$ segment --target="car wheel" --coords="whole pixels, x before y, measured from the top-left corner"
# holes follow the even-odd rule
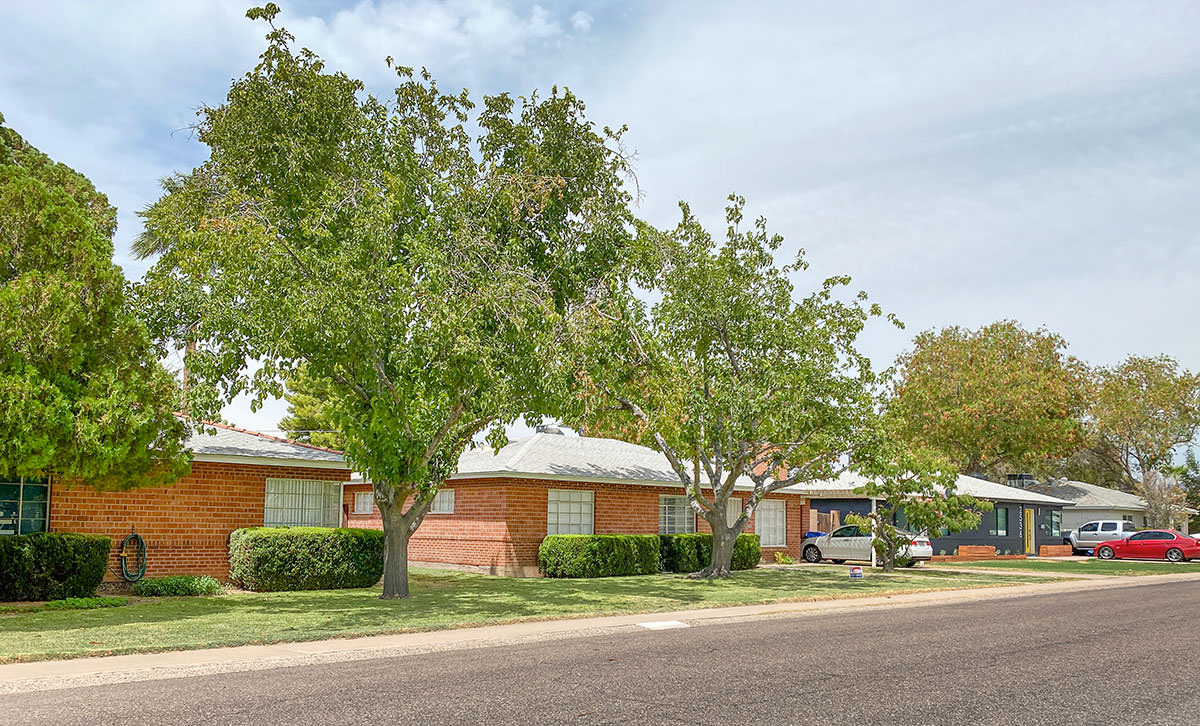
[[[1101,559],[1108,560],[1115,559],[1115,551],[1110,547],[1106,546],[1100,548],[1097,552],[1097,556]]]
[[[1185,558],[1182,551],[1176,548],[1171,548],[1166,553],[1166,559],[1171,562],[1183,562]]]
[[[822,558],[820,551],[816,546],[810,546],[803,549],[803,556],[806,561],[810,563],[819,563]]]

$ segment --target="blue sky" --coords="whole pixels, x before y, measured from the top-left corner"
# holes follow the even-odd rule
[[[788,254],[803,246],[813,265],[809,286],[828,274],[844,274],[909,325],[905,332],[878,325],[862,342],[878,364],[890,363],[917,330],[953,324],[976,326],[1006,317],[1055,330],[1070,340],[1072,354],[1107,365],[1131,354],[1169,353],[1191,369],[1200,368],[1200,337],[1193,332],[1200,295],[1200,3],[1021,2],[802,3],[424,2],[283,2],[282,24],[336,68],[362,78],[377,94],[388,92],[387,55],[406,65],[427,66],[444,85],[484,93],[568,85],[587,101],[591,118],[603,124],[630,124],[627,146],[636,153],[642,217],[664,226],[676,221],[676,201],[685,199],[719,230],[725,195],[736,190],[785,237]],[[0,2],[0,110],[12,126],[49,154],[89,175],[119,208],[118,261],[133,280],[147,267],[126,254],[139,225],[134,212],[156,198],[158,178],[196,165],[206,153],[186,130],[198,105],[219,103],[233,78],[251,67],[263,46],[263,27],[244,19],[245,2]],[[255,414],[240,400],[225,412],[238,425],[273,430],[284,407],[274,402]]]

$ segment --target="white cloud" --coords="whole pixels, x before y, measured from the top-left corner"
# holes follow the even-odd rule
[[[1200,268],[1200,127],[1200,4],[1167,1],[1146,5],[1094,1],[1029,5],[1014,13],[1012,3],[898,3],[861,8],[843,3],[588,5],[586,10],[491,0],[362,2],[318,16],[286,7],[281,22],[331,64],[383,90],[391,83],[381,59],[430,68],[446,87],[470,87],[475,94],[569,85],[587,101],[590,117],[602,124],[627,124],[645,201],[639,213],[659,225],[673,224],[682,197],[718,231],[725,194],[736,189],[795,247],[807,248],[815,277],[843,272],[910,324],[904,333],[878,327],[865,341],[874,358],[887,363],[919,329],[950,324],[977,325],[1008,316],[1060,331],[1084,357],[1109,364],[1129,353],[1165,352],[1200,370],[1200,339],[1187,333],[1187,312],[1200,307],[1193,271]],[[244,2],[134,3],[38,3],[10,9],[0,29],[0,112],[33,143],[87,173],[122,209],[122,245],[137,229],[132,212],[155,197],[157,176],[196,163],[204,151],[185,134],[170,133],[190,123],[195,105],[220,101],[231,78],[249,69],[262,46],[263,26],[243,19]],[[274,429],[282,406],[251,415],[242,402],[226,414],[238,423]]]
[[[593,22],[593,16],[585,11],[581,10],[574,13],[570,19],[572,27],[577,31],[585,33],[590,30]]]

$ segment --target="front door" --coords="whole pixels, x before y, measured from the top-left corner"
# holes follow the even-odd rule
[[[1035,548],[1034,525],[1034,510],[1030,508],[1024,508],[1023,527],[1025,552],[1028,555],[1036,554]]]

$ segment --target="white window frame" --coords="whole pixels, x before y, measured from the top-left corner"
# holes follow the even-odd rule
[[[264,527],[300,527],[304,526],[337,528],[341,525],[342,503],[342,482],[289,478],[266,478],[264,488]]]
[[[549,489],[548,493],[547,506],[547,534],[594,534],[594,492],[590,490],[562,489]]]
[[[696,514],[689,504],[687,495],[673,495],[659,494],[659,534],[684,534],[696,532]]]
[[[727,500],[726,511],[726,522],[727,526],[731,526],[741,514],[742,508],[742,501],[738,498],[731,498]]]
[[[454,493],[454,489],[439,489],[431,503],[427,514],[453,514],[455,497]]]
[[[354,504],[352,514],[371,514],[374,510],[374,500],[372,491],[354,492]]]
[[[786,547],[786,501],[778,499],[764,499],[757,505],[755,513],[755,531],[760,537],[760,545],[764,547]]]

